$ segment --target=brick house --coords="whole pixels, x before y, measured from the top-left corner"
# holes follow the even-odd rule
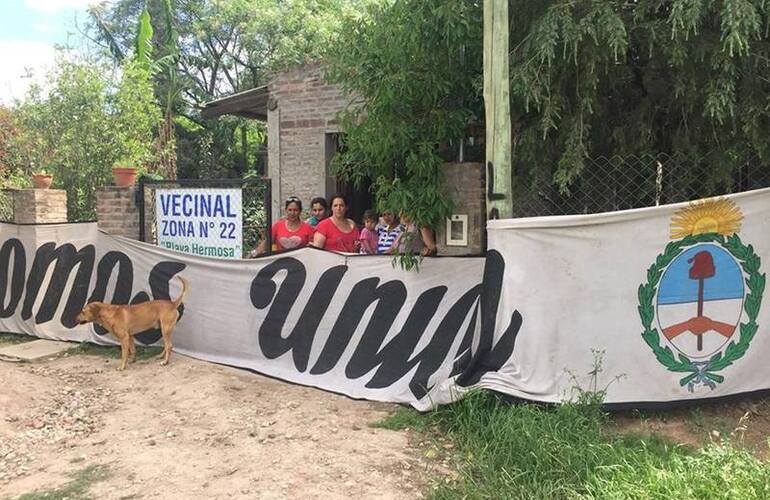
[[[338,192],[345,194],[350,201],[350,216],[359,223],[363,211],[372,206],[372,196],[366,184],[357,188],[333,177],[330,164],[338,150],[341,131],[337,116],[340,111],[356,103],[337,86],[324,81],[322,64],[312,63],[277,74],[266,85],[207,103],[201,112],[204,119],[230,114],[267,122],[268,148],[268,175],[272,182],[272,210],[275,215],[282,213],[284,198],[297,195],[308,209],[311,198],[318,196],[328,198]],[[448,193],[455,203],[455,215],[447,224],[447,228],[437,228],[437,241],[440,254],[447,255],[481,254],[484,249],[485,202],[483,165],[478,163],[450,163],[445,165]],[[455,237],[453,241],[447,238],[452,232]]]

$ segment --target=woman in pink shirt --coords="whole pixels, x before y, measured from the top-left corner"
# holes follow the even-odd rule
[[[353,253],[357,251],[357,247],[360,236],[359,230],[351,219],[346,218],[346,213],[347,207],[345,199],[342,195],[336,195],[330,199],[331,212],[331,216],[319,222],[317,226],[313,241],[315,247],[333,251]]]

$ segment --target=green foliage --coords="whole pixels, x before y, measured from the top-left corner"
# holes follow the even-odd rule
[[[123,63],[121,83],[114,96],[115,114],[115,139],[120,152],[120,161],[137,168],[141,171],[152,167],[158,147],[155,137],[163,118],[161,110],[155,98],[150,67],[138,57],[127,61]]]
[[[338,157],[337,174],[355,182],[370,178],[380,208],[408,212],[417,224],[437,227],[450,212],[451,205],[443,191],[443,178],[440,168],[445,159],[455,157],[458,140],[464,137],[467,124],[481,109],[480,93],[474,83],[482,74],[482,10],[480,2],[464,0],[396,0],[393,5],[375,6],[365,18],[347,20],[343,33],[329,52],[327,77],[341,84],[349,93],[360,97],[360,105],[347,110],[341,118],[345,131],[345,151]]]
[[[14,114],[20,131],[12,146],[18,165],[29,173],[43,169],[54,175],[54,187],[68,190],[68,211],[70,220],[91,220],[95,218],[95,193],[97,188],[111,182],[111,167],[119,160],[131,160],[139,170],[155,161],[154,133],[159,124],[161,115],[153,96],[147,70],[130,61],[126,62],[117,85],[109,68],[102,64],[81,60],[70,60],[62,56],[48,78],[48,93],[44,94],[40,88],[34,86],[28,95],[15,107]]]
[[[715,183],[732,176],[754,154],[770,170],[770,99],[770,4],[765,0],[642,0],[630,3],[624,0],[510,0],[510,72],[514,189],[548,193],[551,188],[567,195],[591,164],[585,160],[592,156],[678,154],[705,159],[708,178],[698,182]],[[442,145],[457,144],[469,115],[481,118],[481,6],[476,1],[396,0],[391,7],[375,8],[370,19],[348,23],[338,44],[330,52],[331,75],[361,99],[365,110],[351,110],[344,116],[348,148],[339,171],[353,181],[366,176],[374,180],[380,204],[409,208],[420,223],[433,223],[445,215],[448,207],[436,198],[442,178],[434,173],[442,155]],[[464,46],[465,65],[458,56]]]
[[[68,210],[70,218],[75,220],[94,219],[95,189],[110,182],[110,166],[117,157],[111,119],[107,119],[108,100],[107,85],[103,77],[104,68],[97,65],[71,61],[61,58],[48,79],[49,93],[46,97],[39,88],[33,88],[16,110],[23,133],[23,154],[32,172],[42,167],[54,174],[54,187],[68,190]]]
[[[110,56],[121,56],[137,43],[137,19],[149,12],[156,63],[162,62],[163,70],[154,72],[155,91],[169,118],[173,114],[178,177],[234,177],[263,166],[265,144],[264,123],[231,117],[204,121],[198,117],[199,106],[218,97],[249,89],[266,83],[272,71],[319,59],[341,28],[344,19],[361,15],[362,7],[382,0],[222,0],[215,2],[204,0],[119,0],[92,7],[89,31],[102,44]]]
[[[419,428],[413,419],[418,418],[454,442],[460,477],[456,483],[437,483],[434,498],[512,498],[531,499],[552,498],[766,498],[770,492],[770,466],[744,451],[738,450],[726,443],[709,445],[701,450],[690,450],[653,436],[621,435],[608,431],[610,417],[601,412],[599,405],[570,403],[549,407],[522,404],[511,405],[486,392],[473,392],[460,401],[420,416],[408,409],[398,419],[409,428]]]
[[[766,97],[770,86],[770,43],[768,35],[770,4],[763,0],[672,1],[646,0],[631,3],[618,0],[599,2],[591,0],[534,2],[511,0],[513,20],[511,35],[511,91],[514,124],[517,130],[514,159],[519,185],[531,186],[543,179],[554,182],[562,193],[567,193],[586,167],[586,156],[680,152],[700,158],[715,150],[709,171],[714,179],[740,167],[748,154],[756,153],[765,164],[770,164],[770,148],[764,139],[770,131],[770,106]]]
[[[152,42],[153,32],[149,11],[145,8],[139,18],[135,46],[135,52],[134,59],[140,64],[148,69],[152,62],[152,56],[153,46]]]

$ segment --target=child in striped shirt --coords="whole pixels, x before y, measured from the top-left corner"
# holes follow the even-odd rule
[[[378,233],[377,252],[379,254],[390,254],[392,251],[393,244],[404,229],[403,225],[397,223],[393,215],[393,212],[389,210],[385,210],[382,214],[382,221],[376,228]]]

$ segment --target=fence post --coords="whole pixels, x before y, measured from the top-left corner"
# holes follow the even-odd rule
[[[266,211],[266,229],[265,234],[266,248],[265,246],[266,255],[270,255],[272,252],[272,186],[269,178],[263,178],[266,187],[263,205]]]
[[[139,182],[138,191],[136,196],[139,210],[139,241],[145,242],[146,237],[145,230],[145,179],[142,177],[140,177]]]

